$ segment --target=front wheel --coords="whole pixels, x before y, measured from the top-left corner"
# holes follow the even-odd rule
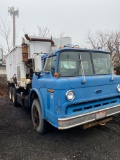
[[[38,133],[43,134],[46,132],[47,126],[47,122],[43,119],[42,114],[41,106],[38,98],[33,101],[31,111],[32,121],[35,129]]]

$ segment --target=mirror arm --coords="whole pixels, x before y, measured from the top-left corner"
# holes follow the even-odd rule
[[[40,77],[41,72],[35,72],[35,74],[39,79]]]

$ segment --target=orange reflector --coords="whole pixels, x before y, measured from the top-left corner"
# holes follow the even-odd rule
[[[61,46],[58,48],[61,49],[63,47]]]
[[[50,92],[50,93],[54,93],[54,90],[50,89],[46,90]]]
[[[54,73],[54,77],[59,78],[59,73]]]

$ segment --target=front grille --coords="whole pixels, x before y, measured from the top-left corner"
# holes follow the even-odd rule
[[[79,113],[91,111],[102,108],[113,106],[119,103],[120,102],[120,98],[118,97],[114,97],[116,98],[110,98],[102,100],[93,101],[82,103],[71,105],[70,105],[66,107],[66,111],[65,114],[68,115],[75,113]]]

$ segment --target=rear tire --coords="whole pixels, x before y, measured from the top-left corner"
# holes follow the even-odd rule
[[[41,106],[38,98],[34,100],[32,104],[31,111],[31,113],[33,125],[35,129],[38,133],[43,134],[47,131],[47,123],[43,118]]]
[[[12,91],[12,101],[14,106],[17,107],[18,105],[17,99],[17,95],[16,92],[17,94],[16,89],[17,88],[13,88]]]
[[[9,98],[11,102],[12,100],[12,95],[13,87],[10,86],[9,89]]]

